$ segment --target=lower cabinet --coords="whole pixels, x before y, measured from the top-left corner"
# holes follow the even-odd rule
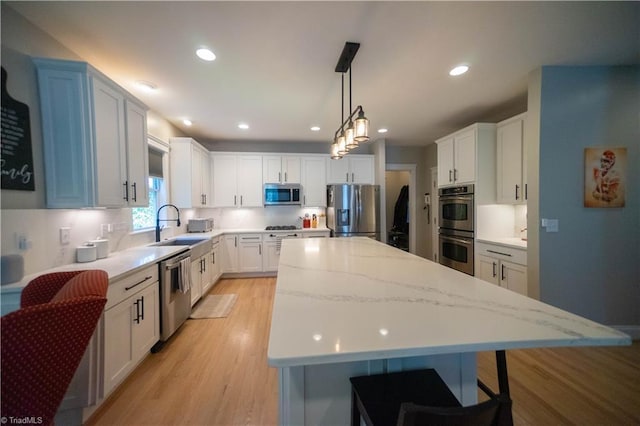
[[[526,250],[517,249],[483,243],[476,243],[475,272],[476,277],[508,289],[523,295],[527,295],[527,279]]]
[[[280,250],[281,244],[277,241],[264,241],[263,268],[265,272],[274,272],[278,270],[278,266],[280,254]]]
[[[104,361],[103,392],[105,396],[123,380],[144,357],[159,339],[159,295],[158,266],[154,265],[115,283],[111,283],[109,287],[107,307],[104,313]]]
[[[222,250],[222,246],[219,238],[215,238],[213,241],[213,246],[211,254],[211,276],[212,274],[211,287],[215,284],[220,277],[222,273],[222,256],[221,258]]]
[[[239,236],[239,272],[263,272],[262,238],[262,234],[243,234]]]
[[[221,243],[223,244],[222,251],[222,265],[221,265],[223,273],[232,272],[238,272],[239,268],[238,263],[238,235],[231,234],[222,236]]]

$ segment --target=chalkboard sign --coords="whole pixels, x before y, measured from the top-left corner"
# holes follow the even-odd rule
[[[14,99],[8,94],[6,85],[7,81],[7,71],[2,66],[1,107],[1,155],[0,159],[1,171],[1,189],[32,191],[35,189],[29,110],[29,106]]]

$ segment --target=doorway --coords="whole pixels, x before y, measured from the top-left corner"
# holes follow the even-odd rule
[[[415,228],[415,208],[416,202],[415,198],[416,184],[416,164],[387,164],[385,174],[385,188],[386,196],[385,203],[386,219],[385,230],[387,234],[387,244],[415,254],[415,245],[416,241]]]

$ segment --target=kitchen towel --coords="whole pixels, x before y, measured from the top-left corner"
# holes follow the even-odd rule
[[[216,318],[220,318],[228,316],[237,299],[237,294],[222,294],[220,295],[210,295],[206,296],[199,302],[190,316],[190,318],[195,319]]]
[[[183,293],[187,293],[190,289],[190,275],[191,259],[187,258],[180,261],[180,273],[178,281],[178,289]]]

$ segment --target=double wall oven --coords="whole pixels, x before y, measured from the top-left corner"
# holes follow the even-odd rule
[[[474,276],[474,184],[444,188],[439,189],[439,263]]]

